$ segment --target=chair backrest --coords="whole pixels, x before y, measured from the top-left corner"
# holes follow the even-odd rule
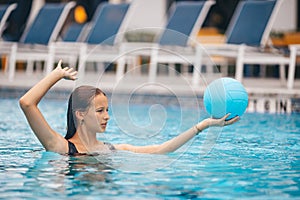
[[[70,2],[66,4],[60,3],[46,3],[39,11],[37,15],[34,19],[32,23],[24,32],[20,41],[27,44],[39,44],[46,45],[50,42],[56,40],[71,9],[75,6],[75,2]]]
[[[7,8],[7,6],[3,5],[1,5],[0,8],[0,18],[2,21],[2,18],[4,15]]]
[[[207,15],[210,8],[215,2],[211,1],[190,2],[180,2],[176,4],[173,11],[163,32],[160,37],[158,43],[161,45],[170,45],[183,46],[187,46],[191,40],[195,38],[203,23]]]
[[[89,44],[97,44],[114,45],[116,41],[116,38],[121,28],[122,23],[127,13],[129,6],[130,5],[125,3],[117,4],[107,3],[103,3],[98,6],[98,7],[94,16],[92,20],[92,26],[90,31],[85,41]]]
[[[81,34],[82,34],[82,31],[84,31],[84,26],[87,24],[80,24],[75,22],[71,24],[70,24],[67,29],[67,30],[64,35],[63,34],[62,40],[66,42],[79,42]]]
[[[0,8],[0,20],[1,18],[0,25],[0,36],[2,36],[2,34],[5,28],[5,26],[10,15],[12,11],[16,9],[17,5],[15,2],[14,4],[6,5],[1,5]]]
[[[226,42],[230,44],[244,44],[252,46],[265,46],[267,42],[274,21],[279,9],[282,0],[270,0],[266,1],[256,0],[250,0],[248,1],[241,1],[238,5],[229,24],[228,28],[226,32]]]

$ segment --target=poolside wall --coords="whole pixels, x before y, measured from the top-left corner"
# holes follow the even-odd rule
[[[296,113],[300,113],[300,96],[294,96],[275,94],[271,95],[265,94],[255,94],[251,93],[249,96],[249,101],[248,106],[246,112],[253,113],[287,114]],[[195,107],[195,101],[198,107],[199,106],[204,109],[203,100],[203,93],[196,96],[182,95],[178,95],[176,96],[167,94],[139,93],[130,95],[126,93],[121,93],[117,94],[114,94],[114,99],[118,99],[119,104],[124,102],[138,104],[157,104],[157,102],[164,106],[181,106],[187,108],[191,108]],[[0,99],[11,98],[19,98],[28,90],[23,88],[9,87],[0,87]],[[46,94],[45,98],[49,99],[58,100],[67,100],[72,90],[66,89],[52,89]],[[111,92],[106,92],[109,99],[113,96]]]

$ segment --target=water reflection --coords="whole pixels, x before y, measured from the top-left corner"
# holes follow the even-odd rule
[[[36,159],[33,166],[29,168],[25,175],[27,180],[24,185],[29,188],[35,188],[36,192],[35,193],[36,195],[41,196],[58,193],[69,195],[90,190],[90,188],[100,187],[104,187],[103,183],[111,182],[110,174],[114,169],[110,166],[105,163],[109,163],[109,156],[100,155],[96,156],[88,155],[70,156],[62,155],[50,152],[42,152],[40,158]],[[103,163],[99,161],[100,157],[104,158],[103,159]]]

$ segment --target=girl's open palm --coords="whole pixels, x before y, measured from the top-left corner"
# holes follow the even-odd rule
[[[77,71],[72,68],[66,67],[62,68],[61,63],[63,62],[60,60],[55,70],[56,70],[60,71],[63,75],[63,78],[69,80],[76,80],[77,78]]]
[[[226,120],[226,118],[231,114],[227,114],[223,117],[218,119],[212,118],[205,119],[208,120],[208,125],[211,126],[225,126],[230,125],[236,122],[240,119],[239,116],[237,116],[229,120]]]

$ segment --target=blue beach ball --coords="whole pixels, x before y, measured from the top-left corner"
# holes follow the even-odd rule
[[[227,113],[231,113],[227,120],[232,118],[236,116],[242,116],[246,110],[248,103],[248,95],[243,85],[238,81],[232,78],[222,78],[215,80],[209,84],[205,90],[203,99],[205,108],[208,113],[214,118],[220,118],[227,114]]]

